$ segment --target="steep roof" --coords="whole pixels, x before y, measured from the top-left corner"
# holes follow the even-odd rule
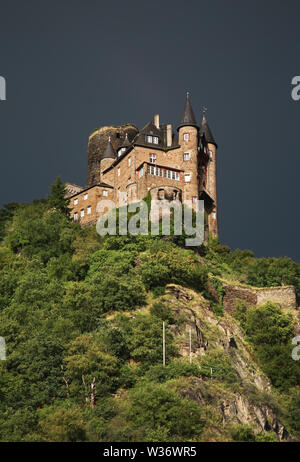
[[[120,147],[126,147],[126,148],[130,146],[131,144],[128,138],[128,133],[126,132],[125,138],[123,142]]]
[[[101,157],[102,159],[109,158],[115,159],[116,157],[116,153],[113,147],[111,142],[111,138],[109,137],[107,145],[105,150],[102,156]]]
[[[185,126],[193,126],[197,128],[200,128],[197,124],[196,118],[193,111],[190,100],[189,94],[187,91],[186,98],[185,106],[184,111],[181,120],[180,124],[178,127],[178,129]]]
[[[208,124],[206,118],[204,114],[202,121],[200,129],[200,135],[203,136],[204,134],[206,142],[209,143],[214,144],[217,148],[217,144],[215,140]]]

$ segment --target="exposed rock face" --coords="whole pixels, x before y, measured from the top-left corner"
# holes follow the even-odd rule
[[[224,430],[230,426],[238,424],[251,425],[256,433],[273,431],[279,440],[288,440],[289,436],[287,431],[270,404],[272,390],[269,380],[258,367],[250,347],[245,341],[242,331],[231,317],[226,314],[222,317],[217,317],[213,311],[208,301],[198,293],[171,283],[167,288],[166,295],[161,298],[172,310],[176,322],[169,327],[174,334],[181,355],[188,357],[190,353],[189,336],[191,330],[192,338],[192,360],[196,364],[211,351],[224,351],[238,379],[233,385],[228,384],[223,387],[219,380],[214,380],[214,376],[205,378],[193,377],[188,378],[180,391],[182,395],[197,402],[199,406],[209,408],[215,415],[216,424],[213,433],[222,439]],[[253,395],[248,394],[250,388]]]
[[[105,150],[110,136],[112,144],[115,151],[123,144],[127,133],[129,141],[130,143],[139,131],[134,125],[128,124],[116,127],[110,126],[102,127],[92,133],[89,138],[88,147],[88,182],[87,186],[89,187],[100,182],[100,163],[101,157]]]
[[[271,408],[265,405],[260,405],[260,406],[250,403],[246,397],[241,395],[237,395],[232,398],[222,401],[220,406],[223,417],[223,424],[237,424],[253,425],[255,433],[263,432],[267,432],[271,430],[276,434],[279,440],[287,439],[289,435],[285,428],[275,415]]]

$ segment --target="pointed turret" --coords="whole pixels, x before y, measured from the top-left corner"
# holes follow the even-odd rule
[[[186,101],[184,111],[181,120],[180,124],[177,130],[178,130],[182,127],[188,126],[192,126],[198,128],[197,122],[191,105],[190,99],[189,92],[187,92],[186,97]]]
[[[216,148],[218,147],[216,142],[211,131],[209,126],[207,122],[205,114],[204,113],[200,129],[200,136],[203,136],[204,134],[206,142],[212,144],[216,146]]]
[[[131,145],[129,140],[128,138],[128,134],[126,133],[124,141],[121,146],[126,148],[130,146]]]
[[[111,142],[111,137],[109,137],[107,145],[105,150],[102,156],[101,157],[102,159],[106,159],[109,158],[114,159],[116,158],[116,154]]]

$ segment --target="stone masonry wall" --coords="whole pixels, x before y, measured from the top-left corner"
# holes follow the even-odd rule
[[[250,288],[237,285],[233,285],[222,282],[223,290],[224,288],[223,303],[224,309],[231,315],[235,312],[237,300],[244,300],[249,306],[254,305],[258,306],[270,302],[276,303],[283,307],[297,308],[295,290],[293,286],[288,286],[265,288]],[[210,292],[215,301],[219,302],[219,295],[212,285]]]

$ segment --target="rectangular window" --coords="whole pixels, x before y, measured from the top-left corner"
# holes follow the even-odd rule
[[[142,167],[139,171],[139,178],[141,178],[144,174],[144,168]]]
[[[118,178],[120,175],[120,168],[118,168]]]
[[[87,209],[87,214],[91,214],[91,206],[88,206]]]
[[[154,144],[158,144],[159,140],[158,137],[154,136],[153,138],[153,142]]]
[[[150,154],[150,161],[151,163],[155,163],[156,161],[156,155],[154,154]]]
[[[169,170],[165,170],[165,177],[171,179],[171,171]]]
[[[212,214],[212,219],[216,220],[214,219],[216,219],[216,214],[214,211]]]
[[[84,200],[87,200],[88,198],[88,194],[86,194],[88,193],[84,194]]]
[[[131,164],[131,157],[129,157],[128,160],[128,165],[130,168]]]
[[[184,153],[184,161],[189,161],[190,159],[190,153]]]
[[[184,141],[189,141],[189,134],[188,133],[184,133],[184,137],[183,135]]]
[[[78,203],[78,198],[74,199],[74,205],[77,205]]]
[[[209,150],[209,159],[212,160],[213,156],[213,154],[211,150]]]
[[[191,176],[190,174],[185,174],[184,179],[185,177],[185,181],[186,183],[190,182]]]
[[[108,191],[107,190],[103,190],[102,195],[104,196],[108,196]]]
[[[78,221],[78,213],[76,213],[78,212],[74,213],[74,221]]]
[[[85,213],[84,214],[84,209],[82,209],[80,215],[82,217],[84,217]]]
[[[149,135],[147,135],[146,138],[146,140],[148,143],[152,143],[153,141],[153,137]]]

